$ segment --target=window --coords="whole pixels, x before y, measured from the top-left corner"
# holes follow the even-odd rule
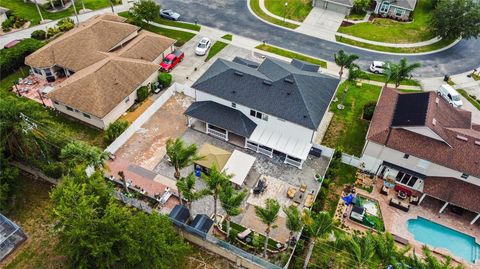
[[[60,104],[56,101],[54,101],[52,102],[56,105],[58,105]]]
[[[398,17],[402,17],[404,15],[405,11],[405,10],[398,8],[396,8],[395,13],[396,16]]]
[[[82,113],[84,117],[89,118],[90,120],[91,116],[85,113]]]
[[[257,112],[256,117],[260,119],[262,119],[263,114],[261,112]]]
[[[382,13],[387,13],[389,9],[390,4],[387,2],[383,2],[381,6],[379,11]]]
[[[49,68],[45,68],[44,71],[46,76],[52,76],[51,69]]]
[[[263,113],[262,119],[266,121],[268,121],[268,115],[264,114]]]
[[[129,96],[125,99],[125,103],[128,103],[130,101],[130,97]]]
[[[418,177],[412,176],[403,172],[398,172],[398,173],[395,179],[397,183],[402,183],[400,184],[406,185],[413,188],[418,179]]]
[[[37,68],[33,68],[33,71],[35,74],[42,75],[42,74],[41,70]]]
[[[250,110],[250,116],[251,116],[255,117],[256,113],[256,111],[252,110]]]
[[[462,179],[466,179],[470,176],[467,174],[463,173],[461,176]]]
[[[413,187],[417,181],[419,179],[416,177],[411,177],[411,178],[407,184],[408,186]]]
[[[403,158],[406,159],[410,158],[409,157],[409,154],[404,154]]]
[[[73,108],[72,108],[68,106],[66,106],[66,109],[70,111],[74,111]]]
[[[254,110],[251,110],[250,112],[250,116],[267,121],[268,121],[268,115],[262,113]]]
[[[233,103],[232,101],[231,106],[232,108],[236,108],[236,103]]]

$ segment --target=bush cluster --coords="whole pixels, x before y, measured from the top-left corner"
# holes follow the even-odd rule
[[[363,112],[363,119],[367,120],[371,120],[373,116],[376,105],[376,102],[369,102],[364,105]]]
[[[24,61],[26,56],[32,53],[41,47],[44,44],[36,39],[28,38],[23,40],[14,46],[8,49],[4,49],[0,50],[0,72],[3,78],[4,77],[12,73],[16,70],[24,65]]]
[[[129,124],[127,121],[122,120],[118,120],[113,123],[109,125],[105,131],[105,134],[104,139],[107,144],[111,143],[127,129]]]
[[[167,73],[160,73],[158,77],[158,82],[165,88],[170,86],[172,81],[172,75]]]
[[[73,20],[67,17],[68,18],[64,18],[58,21],[57,26],[60,31],[65,32],[70,30],[74,28],[75,26],[75,24]]]
[[[139,103],[144,101],[148,96],[149,94],[149,90],[147,86],[141,86],[137,91],[137,100]]]
[[[23,26],[27,21],[27,20],[21,17],[15,15],[11,15],[3,22],[2,23],[2,29],[4,32],[8,32],[9,31],[13,28],[19,28]]]
[[[32,31],[31,38],[39,40],[45,40],[47,37],[47,33],[43,30],[35,30],[33,33]]]

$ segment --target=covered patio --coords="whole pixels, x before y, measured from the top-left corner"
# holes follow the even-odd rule
[[[217,169],[222,170],[229,159],[231,155],[231,153],[223,149],[214,146],[207,143],[202,145],[202,147],[198,151],[198,156],[202,156],[202,159],[195,161],[194,166],[195,164],[195,169],[199,169],[203,172],[207,174],[209,170],[215,166]]]
[[[231,182],[237,186],[241,188],[243,186],[246,179],[251,170],[256,159],[254,156],[244,153],[238,150],[234,150],[223,169],[226,173],[232,175]]]

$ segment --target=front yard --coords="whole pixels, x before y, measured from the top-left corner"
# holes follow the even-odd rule
[[[312,8],[312,0],[288,0],[284,1],[276,0],[265,0],[265,6],[267,10],[274,14],[278,16],[297,21],[301,22],[307,17],[310,12]],[[285,3],[289,4],[285,7]]]
[[[369,40],[391,43],[414,43],[429,40],[436,36],[430,31],[429,25],[433,8],[433,3],[429,0],[419,0],[413,14],[413,22],[399,22],[391,19],[377,18],[372,22],[361,23],[349,26],[343,26],[339,28],[339,32],[346,34]]]

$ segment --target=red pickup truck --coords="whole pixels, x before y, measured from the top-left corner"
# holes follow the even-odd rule
[[[175,49],[172,53],[168,54],[163,60],[160,65],[161,67],[161,71],[163,71],[170,72],[178,63],[182,61],[184,57],[184,53],[181,51],[177,49]]]

